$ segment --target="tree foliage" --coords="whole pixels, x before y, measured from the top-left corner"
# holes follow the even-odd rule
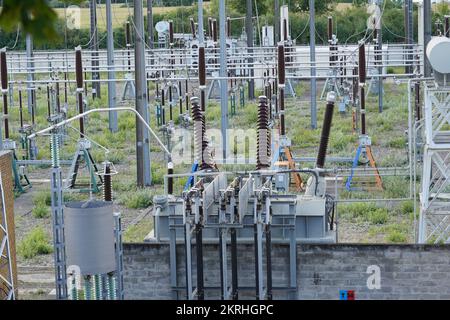
[[[49,5],[48,0],[3,0],[3,5],[0,17],[0,26],[8,31],[14,30],[18,26],[26,33],[32,34],[36,42],[55,39],[57,35],[55,24],[57,20],[57,14]],[[69,2],[72,4],[77,4],[83,1],[81,0],[64,0],[65,2]]]

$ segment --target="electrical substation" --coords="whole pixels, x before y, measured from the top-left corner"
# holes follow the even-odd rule
[[[24,34],[25,50],[6,47],[0,50],[2,119],[0,127],[1,258],[0,269],[0,298],[20,300],[25,280],[36,277],[38,263],[51,274],[49,299],[74,300],[173,299],[197,300],[339,299],[343,297],[361,299],[450,299],[450,15],[433,25],[431,0],[403,0],[404,30],[385,29],[384,14],[388,0],[368,0],[364,28],[343,39],[333,9],[320,17],[315,11],[315,0],[309,0],[308,18],[301,35],[292,33],[297,13],[284,1],[270,1],[270,18],[258,16],[259,1],[245,0],[245,16],[236,14],[225,0],[215,1],[218,11],[209,16],[212,3],[194,0],[195,14],[181,16],[189,29],[176,24],[181,20],[154,14],[161,1],[128,0],[122,5],[128,16],[119,37],[113,25],[118,20],[111,0],[89,0],[89,42],[59,50],[36,50],[32,34]],[[43,226],[49,237],[48,263],[29,262],[20,241],[32,223]],[[381,275],[381,287],[371,288],[367,279],[374,267]],[[400,43],[389,43],[382,40],[385,31],[402,34]],[[36,219],[36,205],[49,206],[49,216]],[[145,193],[145,203],[127,204]],[[99,32],[99,20],[104,19],[106,32]],[[369,238],[377,232],[392,232],[386,237],[377,235]],[[36,200],[39,193],[49,195],[40,202]],[[308,41],[299,41],[306,30]]]

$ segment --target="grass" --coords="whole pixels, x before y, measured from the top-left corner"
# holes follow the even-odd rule
[[[123,241],[128,243],[129,242],[142,242],[147,235],[148,235],[149,231],[153,229],[153,221],[150,217],[146,217],[138,223],[127,228],[124,233],[123,237]]]
[[[51,247],[49,237],[46,233],[42,227],[36,227],[28,234],[24,238],[18,245],[18,251],[19,255],[26,259],[32,258],[38,255],[48,254],[53,251],[52,245]]]
[[[119,196],[118,203],[123,205],[127,208],[134,209],[139,209],[148,208],[151,204],[152,206],[152,202],[154,191],[149,189],[138,189],[134,191],[128,191],[123,193]]]
[[[32,215],[36,218],[46,218],[50,216],[50,211],[48,206],[43,203],[38,203],[32,210]]]
[[[129,9],[121,4],[113,4],[112,7],[113,24],[113,28],[119,27],[123,26],[130,15],[133,15],[133,9],[131,6]],[[97,4],[97,18],[98,28],[101,30],[106,30],[106,23],[105,4]],[[83,29],[89,28],[90,22],[89,8],[80,8],[80,28]],[[178,7],[153,7],[153,14],[159,14],[166,13],[177,10]],[[63,8],[55,8],[56,12],[60,18],[65,18],[65,13]]]

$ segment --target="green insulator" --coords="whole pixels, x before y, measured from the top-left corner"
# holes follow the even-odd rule
[[[59,159],[60,161],[59,154],[59,140],[58,136],[54,133],[52,133],[51,138],[51,155],[52,165],[54,168],[59,167]]]
[[[102,299],[101,296],[101,279],[100,275],[94,275],[95,294],[95,298],[96,300],[100,300]]]
[[[116,300],[116,293],[115,278],[113,274],[108,274],[108,295],[110,300]]]
[[[85,276],[84,280],[85,294],[85,300],[91,300],[92,298],[92,291],[91,280],[91,276]]]
[[[78,290],[76,286],[76,277],[74,276],[72,276],[72,282],[71,299],[74,300],[78,300],[78,293],[77,289]]]

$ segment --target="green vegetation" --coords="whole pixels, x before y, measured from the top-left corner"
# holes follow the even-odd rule
[[[46,218],[50,216],[50,210],[48,206],[43,203],[38,203],[32,210],[32,215],[36,218]]]
[[[37,227],[24,237],[24,239],[18,244],[18,251],[19,255],[26,259],[32,258],[38,255],[52,253],[53,249],[49,242],[50,242],[49,237],[46,233],[42,227]]]
[[[142,242],[144,239],[148,234],[153,227],[153,219],[150,217],[146,217],[136,224],[129,227],[128,227],[124,233],[123,240],[125,242]]]
[[[118,199],[118,203],[123,205],[128,208],[133,209],[141,209],[149,207],[152,203],[152,199],[155,191],[148,189],[136,189],[138,190],[123,192]]]

